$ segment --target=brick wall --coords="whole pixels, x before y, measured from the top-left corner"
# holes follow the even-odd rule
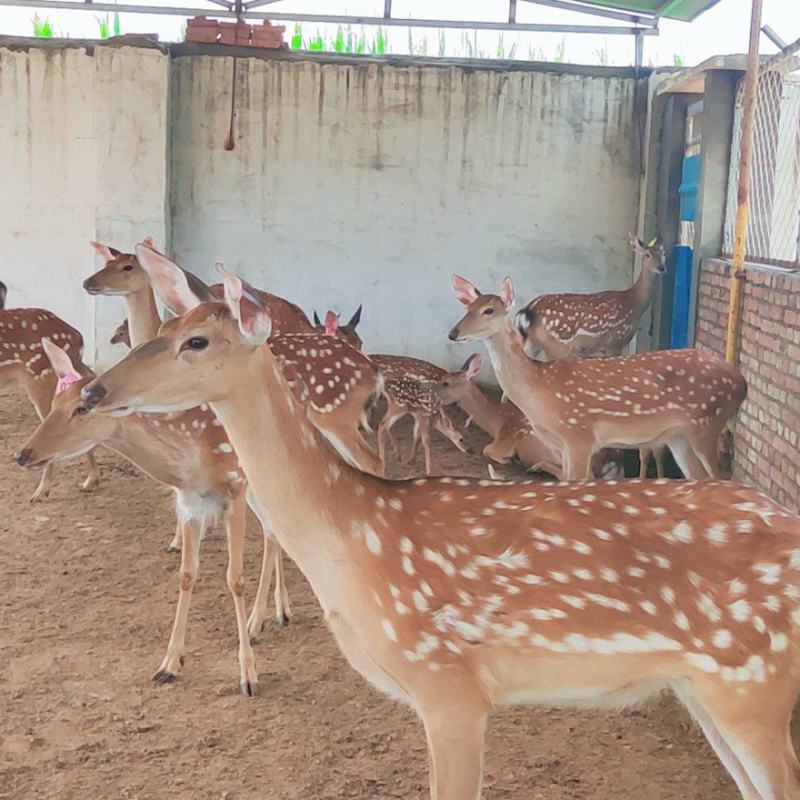
[[[798,467],[798,436],[800,432],[800,275],[749,267],[745,285],[740,347],[740,366],[748,384],[748,395],[740,411],[734,431],[734,477],[764,489],[779,502],[792,508],[800,507],[800,471]],[[698,347],[724,356],[729,286],[729,265],[722,260],[711,259],[704,261],[700,276],[696,341]]]

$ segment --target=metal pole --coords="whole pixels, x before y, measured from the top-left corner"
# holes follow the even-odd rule
[[[738,354],[738,337],[740,325],[743,287],[745,276],[744,263],[745,259],[749,209],[750,183],[759,68],[759,41],[763,0],[752,0],[752,10],[747,68],[744,85],[737,191],[737,208],[735,224],[735,233],[731,274],[726,345],[726,360],[730,363],[736,363]]]

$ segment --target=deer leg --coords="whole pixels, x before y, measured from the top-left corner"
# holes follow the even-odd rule
[[[80,490],[87,492],[96,487],[99,483],[99,469],[94,454],[94,450],[90,450],[86,456],[89,466],[89,474],[80,486]]]
[[[640,465],[639,478],[642,479],[647,479],[647,473],[650,460],[653,455],[653,449],[646,447],[639,447],[639,454]]]
[[[565,479],[569,481],[590,479],[592,477],[591,466],[592,453],[590,449],[581,449],[572,447],[568,449],[567,457],[564,472]]]
[[[244,594],[244,575],[243,558],[246,521],[245,514],[245,500],[243,494],[231,501],[226,512],[225,518],[229,557],[227,575],[227,582],[234,602],[239,643],[238,655],[240,668],[240,685],[242,693],[251,697],[259,694],[260,690],[253,652],[248,632]]]
[[[388,409],[379,423],[377,434],[378,448],[378,454],[384,466],[386,462],[386,450],[385,445],[387,436],[393,448],[395,455],[399,457],[399,452],[396,439],[392,430],[396,422],[404,415],[400,414],[392,413],[392,409]]]
[[[180,520],[178,520],[173,538],[166,548],[167,552],[175,553],[180,552],[182,543],[182,524]]]
[[[731,703],[731,697],[703,696],[698,690],[698,699],[720,733],[729,749],[741,765],[757,797],[761,800],[800,800],[800,783],[796,774],[800,768],[790,739],[789,724],[796,691],[788,698],[782,691],[777,698],[773,693],[775,686],[770,686],[762,695],[748,697],[746,701]],[[745,791],[749,786],[745,783],[741,793],[747,798]]]
[[[660,445],[655,448],[653,452],[656,464],[657,478],[662,480],[665,476],[665,466],[667,449],[667,445]]]
[[[700,727],[709,743],[724,767],[734,781],[742,796],[743,800],[762,800],[761,796],[754,787],[742,763],[727,742],[709,713],[698,700],[694,691],[690,686],[680,688],[676,687],[675,692],[679,699],[685,706]]]
[[[428,745],[430,772],[431,800],[479,800],[481,792],[486,721],[485,711],[476,711],[472,715],[465,709],[447,708],[428,713],[423,710],[422,714]]]
[[[430,418],[426,416],[420,423],[420,437],[424,454],[426,476],[430,476],[432,472],[431,445],[431,429]]]
[[[412,443],[408,458],[409,463],[413,462],[416,456],[417,449],[421,433],[419,420],[415,417],[413,417],[414,421],[412,436]]]
[[[40,502],[49,496],[52,481],[53,469],[53,462],[48,462],[44,467],[40,481],[36,489],[29,499],[30,504]]]
[[[721,478],[718,462],[718,454],[717,450],[718,446],[719,434],[715,429],[703,435],[694,437],[689,440],[689,445],[702,464],[705,470],[711,478],[716,479]]]
[[[185,656],[185,638],[191,594],[199,568],[199,548],[204,522],[195,518],[179,521],[182,535],[181,562],[179,573],[179,598],[171,635],[166,654],[159,668],[151,679],[157,683],[168,683],[174,681],[184,662]]]
[[[276,544],[265,530],[263,538],[263,549],[262,564],[258,587],[252,610],[248,620],[248,631],[251,643],[255,643],[258,636],[263,630],[266,621],[269,615],[268,606],[268,598],[272,575],[277,560],[275,552]]]
[[[669,447],[677,464],[685,478],[698,479],[708,477],[708,474],[704,468],[702,463],[695,454],[693,449],[686,440],[681,437],[677,437],[669,441]]]
[[[285,582],[283,551],[276,541],[274,545],[275,553],[274,557],[276,578],[275,589],[274,593],[276,614],[276,620],[283,626],[289,625],[291,614],[291,608]]]

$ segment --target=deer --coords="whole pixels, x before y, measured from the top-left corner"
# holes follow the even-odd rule
[[[125,318],[115,329],[109,341],[109,343],[113,345],[123,343],[127,348],[131,348],[131,343],[129,327],[127,318]]]
[[[0,386],[21,385],[32,404],[40,421],[49,413],[59,380],[52,370],[41,346],[41,337],[48,337],[58,342],[71,357],[79,360],[83,350],[83,338],[80,332],[50,311],[38,308],[5,309],[7,290],[3,283],[0,292]],[[49,496],[52,483],[53,467],[50,463],[43,472],[39,484],[30,498],[31,503],[40,502]],[[89,491],[99,484],[99,471],[93,454],[90,450],[86,455],[89,465],[89,474],[80,486],[81,491]]]
[[[363,342],[356,329],[360,322],[362,311],[362,306],[360,304],[346,325],[340,324],[340,315],[330,310],[327,311],[324,323],[321,321],[315,310],[313,313],[313,319],[315,332],[343,338],[352,347],[357,350],[362,350]]]
[[[638,329],[643,315],[653,303],[660,276],[665,273],[664,249],[661,237],[657,236],[647,244],[630,233],[631,245],[641,260],[640,274],[632,286],[627,290],[592,293],[565,293],[541,295],[528,303],[518,313],[518,319],[526,331],[526,351],[532,359],[543,351],[549,360],[572,357],[601,355],[618,356],[622,354]]]
[[[474,800],[480,796],[487,719],[492,707],[519,703],[621,708],[668,689],[689,709],[745,799],[800,798],[797,763],[788,728],[800,685],[800,519],[754,489],[728,481],[588,481],[561,483],[514,482],[448,477],[390,481],[352,469],[329,450],[295,398],[269,346],[270,314],[232,273],[225,271],[223,301],[194,302],[184,274],[164,267],[164,282],[193,305],[174,325],[83,387],[81,394],[91,413],[121,415],[210,404],[236,450],[258,503],[268,512],[275,536],[309,581],[338,645],[352,667],[376,688],[413,708],[422,720],[428,744],[432,800]],[[266,442],[276,457],[263,458]]]
[[[468,310],[450,331],[451,341],[485,340],[497,378],[508,398],[518,406],[547,444],[561,450],[565,477],[569,480],[588,478],[594,453],[603,448],[645,448],[669,446],[685,477],[719,477],[717,447],[720,434],[746,395],[746,384],[738,368],[693,349],[653,352],[614,358],[567,358],[542,363],[529,357],[524,349],[525,326],[515,328],[508,314],[515,298],[511,278],[503,280],[500,295],[483,294],[465,278],[454,274],[452,281],[457,297]]]
[[[290,611],[279,548],[265,535],[265,555],[256,603],[249,621],[245,610],[243,562],[247,481],[223,429],[205,404],[175,415],[147,414],[113,417],[88,413],[79,391],[96,376],[85,364],[72,360],[66,351],[45,337],[41,343],[60,385],[48,414],[15,457],[19,465],[28,468],[51,464],[78,456],[93,447],[104,446],[125,458],[150,478],[173,488],[181,543],[181,564],[179,574],[179,597],[172,631],[164,658],[151,680],[159,685],[176,681],[185,662],[187,624],[191,597],[200,566],[200,544],[207,529],[220,517],[225,525],[229,551],[228,585],[234,602],[239,643],[240,689],[248,697],[256,696],[260,690],[251,639],[260,633],[267,615],[267,598],[273,566],[276,572],[275,603],[278,622],[288,624]],[[261,521],[263,513],[255,506],[255,511]]]
[[[434,386],[434,390],[445,405],[457,403],[467,415],[468,419],[493,437],[493,441],[484,447],[482,455],[499,463],[506,463],[516,458],[531,471],[545,471],[561,480],[563,474],[559,451],[549,446],[537,436],[524,414],[511,402],[504,403],[488,395],[474,382],[483,364],[479,353],[474,353],[467,358],[460,370],[450,372]],[[592,468],[597,477],[621,477],[620,465],[615,455],[606,451],[601,451],[594,456]]]
[[[412,445],[408,460],[412,462],[416,454],[418,442],[422,442],[426,474],[430,476],[432,469],[430,440],[432,427],[436,429],[458,449],[465,453],[469,452],[464,440],[462,432],[458,430],[444,409],[441,400],[433,391],[414,378],[403,376],[386,380],[384,384],[384,393],[387,399],[387,408],[378,428],[378,448],[379,456],[385,465],[385,442],[388,435],[396,453],[400,456],[399,446],[392,432],[393,426],[406,415],[410,415],[414,422]]]

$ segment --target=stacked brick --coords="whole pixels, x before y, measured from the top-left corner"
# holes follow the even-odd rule
[[[800,434],[800,274],[749,267],[744,292],[739,365],[748,383],[748,395],[739,414],[735,429],[734,476],[763,489],[779,502],[791,508],[800,507],[800,470],[798,466],[798,438]],[[698,347],[724,356],[728,303],[729,267],[726,262],[711,259],[704,261],[700,276],[696,338]]]
[[[283,36],[285,30],[285,26],[275,26],[266,20],[260,25],[252,25],[242,22],[232,23],[207,18],[202,16],[190,19],[187,24],[186,41],[197,42],[226,44],[277,49],[286,47]]]

